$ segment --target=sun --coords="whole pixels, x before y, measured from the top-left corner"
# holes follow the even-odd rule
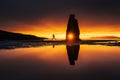
[[[74,37],[73,33],[69,33],[68,35],[68,39],[71,40],[75,39],[74,38]]]

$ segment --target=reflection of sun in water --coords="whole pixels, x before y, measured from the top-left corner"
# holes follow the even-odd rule
[[[69,40],[73,40],[74,36],[73,33],[69,33],[68,36]]]

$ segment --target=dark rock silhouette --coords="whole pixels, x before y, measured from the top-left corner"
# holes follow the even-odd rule
[[[28,35],[17,33],[9,32],[1,30],[0,31],[0,40],[42,40],[47,38],[37,37],[32,35]]]
[[[74,37],[73,41],[78,41],[79,39],[79,37],[80,33],[77,19],[75,19],[75,15],[73,14],[72,13],[69,17],[67,28],[66,33],[66,40],[69,41],[69,34],[71,34],[72,33]]]
[[[75,62],[78,58],[79,51],[80,47],[80,45],[66,45],[67,52],[69,60],[69,64],[71,65],[75,65]]]

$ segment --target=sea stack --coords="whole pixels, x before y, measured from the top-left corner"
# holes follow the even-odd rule
[[[69,17],[68,24],[67,24],[66,37],[66,41],[79,41],[80,40],[79,37],[80,33],[77,19],[75,19],[75,15],[73,14],[72,13]]]

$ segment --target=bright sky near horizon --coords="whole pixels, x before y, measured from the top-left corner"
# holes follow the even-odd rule
[[[120,38],[120,1],[118,0],[73,0],[48,0],[15,0],[1,0],[0,3],[0,29],[3,30],[14,32],[36,35],[36,36],[52,38],[52,35],[55,34],[56,38],[65,39],[66,30],[68,21],[68,18],[71,13],[73,13],[76,15],[76,19],[77,19],[79,23],[80,33],[80,37],[82,38],[86,38],[98,36],[119,36]]]

